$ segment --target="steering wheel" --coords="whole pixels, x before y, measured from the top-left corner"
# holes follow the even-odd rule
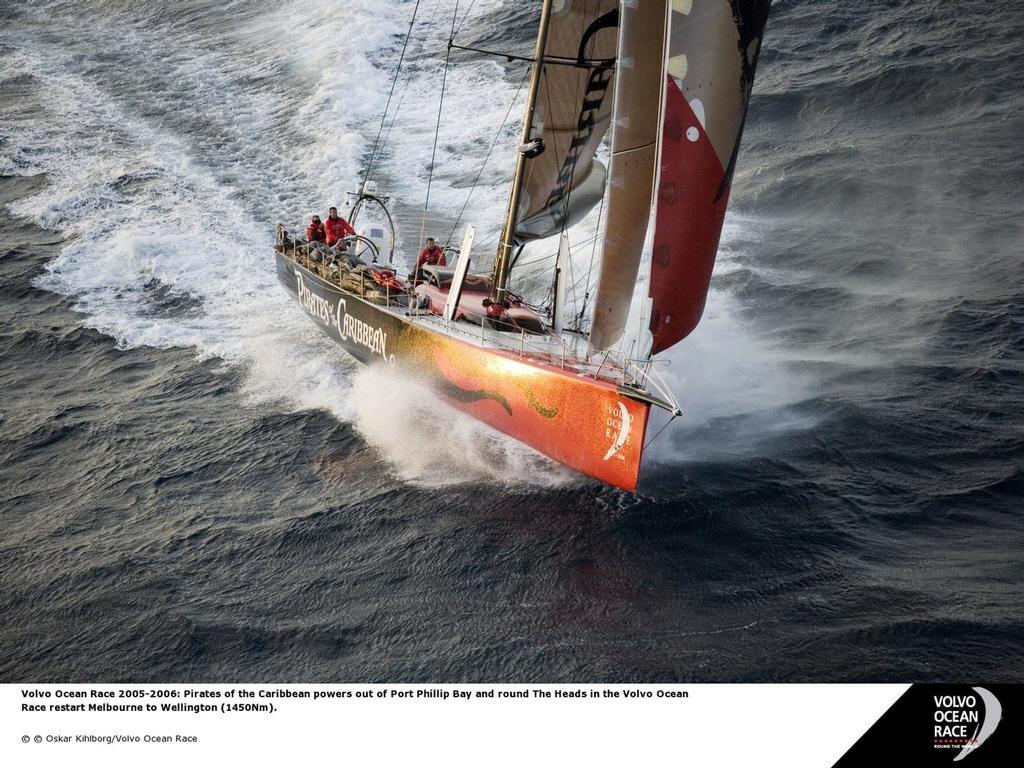
[[[379,256],[379,249],[373,241],[360,235],[347,236],[345,239],[349,244],[348,254],[352,257],[367,263],[376,263]]]

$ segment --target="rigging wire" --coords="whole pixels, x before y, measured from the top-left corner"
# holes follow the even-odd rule
[[[381,156],[389,143],[391,133],[395,126],[406,95],[412,82],[415,77],[415,71],[410,71],[406,78],[395,109],[380,147]],[[438,0],[435,4],[434,9],[426,25],[428,32],[419,41],[419,45],[412,57],[414,60],[422,53],[429,35],[429,31],[437,15],[442,0]]]
[[[459,23],[457,28],[453,30],[452,37],[452,42],[454,42],[454,39],[462,29],[466,22],[477,0],[471,0],[471,1],[461,22]]]
[[[527,69],[510,103],[507,111],[492,141],[464,203],[459,213],[448,237],[448,241],[451,241],[482,176],[484,170],[512,112],[520,93],[530,74]]]
[[[434,168],[436,159],[436,154],[445,94],[447,77],[458,16],[459,0],[456,0],[452,21],[452,26],[445,57],[441,88],[430,164],[428,174],[426,193],[420,232],[419,243],[423,242]]]
[[[557,256],[557,251],[554,253],[546,253],[526,261],[517,263],[520,268],[552,260]],[[570,250],[570,255],[580,250],[584,247],[591,244],[598,236],[596,235],[571,245]]]
[[[597,246],[601,239],[601,224],[605,203],[605,199],[603,195],[599,210],[597,228],[598,233],[594,238],[593,247],[586,277],[586,283],[584,296],[582,304],[576,318],[575,330],[581,331],[584,316],[590,296],[590,281],[593,269],[594,262],[596,258]]]
[[[570,246],[569,257],[567,260],[568,284],[571,287],[563,294],[567,297],[571,296],[573,308],[571,317],[575,317],[576,311],[579,305],[579,301],[576,294],[576,284],[577,280],[576,275],[577,271],[572,256],[574,251]],[[564,313],[569,308],[567,304],[563,308],[563,333],[566,329],[567,325],[564,321]]]
[[[402,66],[421,0],[416,0],[408,31],[406,35],[394,77],[391,86],[379,129],[371,152],[370,161],[363,179],[363,185],[369,178],[376,160],[378,145],[385,126],[389,107],[400,76]]]
[[[643,450],[645,450],[659,438],[660,436],[677,417],[678,414],[673,414],[667,423],[660,428],[659,430],[651,439],[647,441],[643,447]]]
[[[551,254],[546,253],[543,255],[518,264],[518,268],[522,269],[523,268],[548,261],[552,258]]]
[[[574,307],[578,307],[579,311],[576,315],[575,330],[580,333],[583,323],[583,319],[590,297],[590,280],[596,255],[598,244],[601,240],[601,224],[607,195],[603,194],[601,200],[590,262],[588,266],[584,295],[582,303],[578,302],[575,291],[577,286],[573,285],[573,299]],[[569,188],[567,192],[564,210],[566,220],[568,217],[576,171],[579,158],[578,153],[574,159],[571,174]],[[604,61],[597,66],[606,68],[617,64],[619,52],[616,46],[616,54],[614,59]],[[578,79],[576,98],[580,100]],[[596,44],[592,39],[591,44],[591,52]],[[612,183],[609,178],[607,184]]]

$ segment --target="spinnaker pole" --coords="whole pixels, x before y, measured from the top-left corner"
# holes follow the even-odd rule
[[[544,58],[553,0],[544,0],[539,28],[520,144],[505,221],[494,266],[492,291],[490,297],[491,304],[501,308],[505,307],[507,288],[521,197],[525,165],[530,156],[536,156],[538,148],[530,145],[535,111],[544,65]]]

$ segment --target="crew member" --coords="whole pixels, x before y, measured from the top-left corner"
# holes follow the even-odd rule
[[[444,249],[439,245],[437,245],[434,238],[431,237],[426,239],[426,247],[421,251],[413,271],[413,284],[419,283],[420,278],[421,268],[426,265],[446,266],[446,260],[444,254]]]
[[[340,240],[348,235],[355,235],[355,230],[347,221],[339,216],[336,206],[329,209],[329,215],[324,225],[326,236],[326,245],[333,246]]]
[[[326,239],[326,234],[324,226],[319,216],[314,214],[306,231],[307,241],[311,243],[316,242],[324,242]]]
[[[426,264],[441,266],[446,266],[446,261],[443,248],[435,242],[434,238],[427,238],[426,243],[426,247],[421,251],[416,265],[417,269]]]

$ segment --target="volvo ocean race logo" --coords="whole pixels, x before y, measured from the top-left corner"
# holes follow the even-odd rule
[[[961,761],[984,743],[995,731],[1002,716],[1002,706],[996,697],[985,688],[973,687],[974,694],[958,695],[934,695],[934,720],[933,749],[954,749],[959,750],[952,762]]]
[[[305,285],[301,274],[296,269],[297,287],[299,302],[310,314],[324,325],[335,329],[343,342],[351,342],[367,349],[373,354],[381,356],[389,364],[394,364],[394,355],[387,355],[387,340],[388,334],[378,327],[374,327],[347,313],[347,304],[345,298],[340,298],[336,305],[316,294]]]
[[[617,402],[618,409],[610,409],[606,417],[606,438],[613,442],[602,460],[607,461],[614,456],[622,460],[621,452],[628,442],[632,424],[632,418],[626,406],[621,400]]]

